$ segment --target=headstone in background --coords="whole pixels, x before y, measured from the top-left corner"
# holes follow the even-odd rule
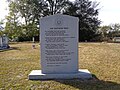
[[[33,36],[32,41],[34,44],[35,42],[35,38]]]
[[[2,37],[0,35],[0,48],[2,48]]]
[[[45,17],[40,20],[40,31],[41,41],[40,39],[41,45],[41,66],[42,70],[33,70],[29,75],[29,79],[65,79],[82,78],[90,78],[92,77],[89,71],[87,70],[79,70],[78,67],[78,22],[79,22],[78,18],[66,15],[62,15],[58,14],[57,15],[49,16],[50,17]]]
[[[2,39],[3,47],[8,47],[8,37],[7,36],[3,36]]]
[[[6,36],[1,36],[0,39],[0,49],[7,49],[9,45],[8,41],[8,37]]]
[[[35,49],[35,38],[33,36],[32,40],[33,44],[32,45],[32,49]]]

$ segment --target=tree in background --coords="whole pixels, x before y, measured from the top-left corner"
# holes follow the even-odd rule
[[[4,20],[0,20],[0,25],[4,24]]]
[[[1,26],[4,24],[4,20],[0,20],[0,36],[4,35],[3,34],[3,29],[5,29]]]
[[[42,0],[38,2],[38,5],[36,2],[35,5],[36,7],[34,8],[40,12],[40,14],[39,18],[42,17],[55,14],[58,13],[66,14],[69,15],[78,17],[80,21],[79,22],[79,41],[95,41],[101,39],[97,37],[100,37],[101,33],[98,31],[97,31],[100,24],[100,20],[98,20],[98,13],[99,9],[97,9],[98,4],[99,5],[97,2],[93,2],[88,0],[76,0],[75,2],[71,2],[68,0]],[[35,16],[36,16],[34,12],[33,14]],[[39,9],[40,6],[41,9]],[[39,4],[39,7],[38,6]]]
[[[6,21],[5,32],[9,37],[11,39],[16,39],[16,38],[20,41],[27,40],[31,40],[32,37],[39,34],[38,27],[37,29],[37,24],[35,24],[33,19],[32,18],[31,19],[32,15],[29,11],[30,11],[30,7],[27,5],[26,0],[22,0],[18,1],[20,0],[12,1],[13,0],[9,1],[9,14],[6,18],[7,22]]]
[[[120,37],[120,24],[116,23],[117,24],[113,24],[109,25],[110,29],[108,35],[108,37],[112,38],[116,37]]]
[[[14,22],[15,27],[17,25],[22,28],[15,31],[20,30],[22,30],[20,34],[22,34],[21,36],[29,37],[29,38],[33,36],[40,35],[38,34],[39,30],[39,26],[38,28],[39,23],[39,19],[43,17],[59,13],[64,14],[70,15],[73,16],[78,17],[80,21],[79,22],[79,40],[82,41],[94,41],[99,38],[95,38],[100,36],[100,34],[97,30],[100,24],[100,20],[98,20],[98,11],[97,6],[99,5],[98,3],[87,0],[77,0],[74,2],[72,2],[68,0],[13,0],[15,1],[10,1],[10,5],[9,6],[10,8],[14,6],[15,6],[13,10],[10,9],[10,12],[15,13],[16,13],[15,11],[18,11],[16,17],[20,17],[23,21],[21,25],[20,26],[16,23]],[[16,21],[20,19],[18,18],[16,18]],[[11,3],[15,3],[15,5],[13,4]],[[11,29],[14,31],[16,30]],[[11,14],[10,16],[12,16]],[[20,20],[19,22],[21,22]],[[9,23],[8,21],[7,23]],[[13,32],[12,34],[14,34]],[[9,27],[9,24],[8,25]]]
[[[98,38],[101,34],[98,30],[99,26],[101,21],[99,20],[98,19],[98,13],[99,9],[97,9],[97,8],[99,4],[100,3],[90,1],[88,0],[76,0],[73,4],[72,2],[68,8],[66,8],[65,14],[66,14],[70,15],[69,14],[73,16],[75,16],[79,18],[79,41],[87,41],[85,40],[90,41],[97,41],[94,39],[98,39]]]
[[[101,25],[100,30],[102,34],[102,39],[103,41],[107,41],[108,39],[108,34],[111,28],[110,26],[102,26]]]
[[[6,20],[7,20],[4,33],[11,39],[16,38],[18,37],[21,31],[21,29],[19,27],[21,22],[19,20],[19,14],[17,8],[17,4],[15,2],[11,1],[9,5],[9,14],[10,15],[6,16]]]
[[[104,26],[102,26],[98,29],[102,32],[102,35],[103,41],[107,41],[111,40],[115,37],[120,37],[120,24],[116,24],[118,23],[115,24],[111,24],[107,26],[108,25]]]
[[[39,35],[37,34],[39,30],[38,29],[36,22],[37,18],[36,20],[38,14],[38,17],[40,12],[37,12],[37,15],[34,15],[36,12],[37,11],[39,10],[34,10],[35,5],[34,2],[35,4],[37,0],[18,0],[16,1],[17,5],[17,8],[24,23],[23,25],[24,33],[26,37],[32,37],[36,35]],[[39,5],[38,7],[40,8]]]

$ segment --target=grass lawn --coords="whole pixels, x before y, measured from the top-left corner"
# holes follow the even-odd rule
[[[60,80],[36,81],[28,80],[28,75],[32,70],[36,70],[41,68],[40,63],[40,56],[39,52],[40,52],[38,42],[36,45],[36,49],[32,49],[32,43],[13,43],[9,45],[13,48],[10,50],[1,50],[0,53],[0,90],[120,90],[120,45],[118,42],[117,44],[113,43],[80,43],[79,46],[79,68],[87,68],[93,75],[93,79],[85,80],[77,80],[79,79],[71,80]]]

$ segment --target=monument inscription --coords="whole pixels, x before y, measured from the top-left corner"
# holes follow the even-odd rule
[[[84,69],[78,69],[78,20],[79,22],[78,18],[66,15],[62,15],[58,14],[56,15],[54,15],[42,18],[41,20],[40,18],[40,42],[41,62],[41,69],[43,70],[33,70],[29,75],[29,79],[36,79],[34,80],[41,79],[67,79],[80,78],[84,79],[89,78],[93,77],[92,76],[88,70]]]
[[[51,16],[43,18],[40,21],[41,39],[41,60],[42,72],[45,73],[73,73],[78,71],[78,18],[64,15],[53,15],[55,16]]]

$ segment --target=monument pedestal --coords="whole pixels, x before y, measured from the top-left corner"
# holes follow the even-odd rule
[[[78,70],[78,35],[79,27],[78,22],[79,24],[79,19],[76,17],[74,17],[66,15],[65,15],[58,14],[54,15],[42,18],[41,20],[40,18],[40,40],[41,44],[40,48],[41,54],[40,52],[41,60],[41,66],[42,71],[40,70],[34,70],[29,74],[29,78],[30,80],[51,79],[87,79],[92,78],[92,76],[88,70],[84,69],[82,69]],[[75,73],[70,73],[73,72]]]
[[[44,74],[40,71],[42,70],[33,70],[29,75],[29,80],[44,80],[49,79],[47,80],[52,79],[88,79],[92,78],[92,76],[90,72],[86,69],[79,69],[78,73],[70,73],[66,74],[68,73],[63,74],[65,73],[59,74]]]

